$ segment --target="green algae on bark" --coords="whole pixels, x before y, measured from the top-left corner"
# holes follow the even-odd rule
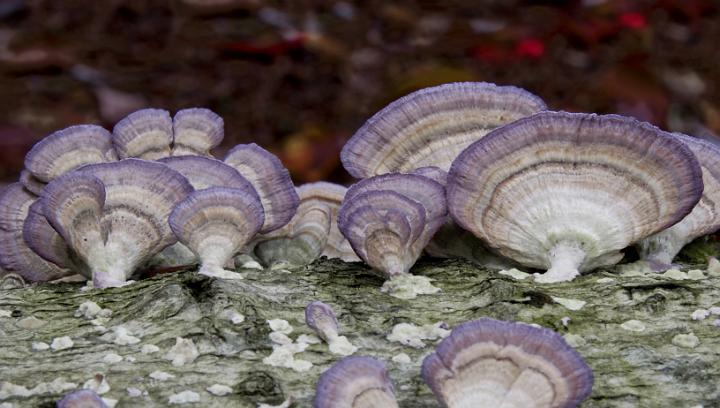
[[[407,323],[418,326],[446,323],[449,327],[483,316],[538,324],[560,332],[584,356],[596,375],[593,393],[583,407],[607,407],[720,405],[720,328],[714,325],[715,316],[693,321],[693,311],[720,305],[720,276],[697,280],[675,280],[661,276],[623,276],[604,270],[561,284],[544,285],[490,272],[462,260],[421,260],[411,272],[431,279],[442,291],[410,300],[398,299],[380,291],[383,281],[361,264],[322,259],[308,266],[289,269],[291,273],[267,270],[242,270],[245,280],[215,280],[190,271],[159,276],[123,287],[80,292],[80,283],[42,284],[0,291],[0,323],[0,402],[16,407],[49,406],[73,385],[80,387],[101,372],[111,388],[101,396],[119,401],[117,406],[167,406],[170,396],[189,390],[200,395],[199,407],[256,407],[259,403],[279,404],[292,396],[296,407],[310,406],[318,376],[341,357],[330,353],[325,343],[310,344],[296,357],[314,364],[305,372],[262,364],[274,349],[267,320],[284,319],[292,325],[291,340],[314,333],[304,323],[304,307],[314,299],[331,305],[337,313],[342,332],[359,350],[356,354],[373,356],[386,361],[402,407],[437,407],[436,401],[420,377],[420,363],[439,340],[424,340],[425,348],[416,348],[386,339],[396,324]],[[179,338],[191,339],[200,355],[193,361],[176,367],[165,356]],[[90,300],[113,312],[109,317],[93,320],[74,316],[81,304]],[[72,339],[73,347],[55,351],[32,346],[66,336]],[[141,341],[135,344],[117,345],[112,339],[119,326]],[[230,386],[232,393],[220,397],[205,390],[216,384]],[[623,322],[638,320],[645,326],[643,331],[625,330]],[[582,308],[569,307],[567,300],[586,301]],[[155,371],[167,373],[173,377],[153,375]]]

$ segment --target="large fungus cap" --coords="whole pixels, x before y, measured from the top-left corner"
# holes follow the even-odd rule
[[[45,217],[65,240],[68,245],[88,267],[96,287],[117,286],[123,284],[134,271],[153,256],[176,241],[167,220],[172,208],[194,190],[182,175],[163,164],[134,159],[126,159],[119,162],[89,165],[59,178],[49,184],[43,197]]]
[[[132,113],[117,123],[113,129],[112,136],[114,147],[120,159],[133,158],[148,160],[156,160],[171,155],[171,147],[173,140],[173,123],[168,111],[160,109],[153,109],[149,108],[137,111]]]
[[[37,143],[27,154],[25,158],[25,171],[21,178],[26,187],[35,194],[41,194],[43,185],[61,175],[87,164],[100,163],[118,160],[113,147],[110,133],[104,128],[94,125],[76,125],[54,132]]]
[[[354,185],[348,190],[338,215],[338,223],[340,230],[348,240],[359,257],[375,269],[390,277],[408,272],[438,228],[445,222],[447,212],[444,189],[439,183],[421,176],[401,174],[388,174],[364,180]]]
[[[454,162],[449,175],[448,200],[451,215],[460,226],[470,231],[507,257],[529,267],[549,270],[537,280],[548,282],[570,280],[580,272],[616,263],[623,257],[619,250],[677,222],[690,212],[701,197],[703,186],[700,167],[692,152],[679,140],[650,125],[622,116],[549,112],[541,113],[500,128],[468,147]]]
[[[23,228],[31,206],[37,198],[22,187],[22,183],[13,183],[3,188],[0,192],[0,267],[9,272],[14,272],[29,281],[48,281],[72,274],[71,272],[43,259],[28,247],[23,237]]]
[[[384,363],[373,358],[362,356],[345,357],[322,374],[316,386],[316,394],[313,404],[313,408],[397,408],[398,406],[394,393],[394,388],[392,382],[386,372]]]
[[[328,206],[332,212],[330,230],[326,244],[321,255],[327,256],[329,258],[338,258],[348,262],[354,262],[360,260],[355,253],[346,238],[343,236],[338,227],[337,216],[339,209],[347,191],[346,187],[338,184],[321,181],[320,182],[306,183],[296,188],[301,201],[312,201],[322,203]]]
[[[175,170],[187,178],[195,190],[199,190],[214,187],[218,187],[237,188],[249,191],[254,189],[251,183],[240,174],[237,170],[221,161],[207,157],[186,155],[187,156],[174,156],[161,159],[160,162]]]
[[[288,171],[277,157],[254,143],[238,145],[229,151],[223,162],[235,168],[243,176],[250,181],[259,195],[265,212],[265,221],[260,233],[266,233],[280,228],[289,222],[294,215],[299,204],[299,198],[296,192]]]
[[[538,97],[522,89],[510,86],[499,86],[489,83],[478,83],[467,82],[448,84],[422,89],[393,102],[370,118],[345,145],[341,154],[342,163],[350,174],[358,178],[366,178],[390,172],[408,172],[419,167],[436,166],[447,171],[455,157],[470,144],[483,137],[490,131],[498,127],[546,109],[545,103]]]
[[[641,259],[668,266],[684,246],[696,238],[713,233],[720,228],[720,147],[710,142],[680,134],[672,134],[687,145],[699,161],[702,171],[702,178],[704,187],[702,197],[690,213],[678,223],[639,242],[638,247]]]
[[[238,277],[235,273],[223,270],[228,261],[260,230],[264,220],[263,208],[255,191],[251,188],[245,190],[219,187],[214,187],[192,193],[173,210],[169,220],[171,228],[182,243],[192,250],[202,263],[200,273],[210,276],[221,277]]]
[[[548,329],[484,318],[462,324],[453,329],[451,334],[441,342],[434,353],[424,359],[422,367],[422,376],[443,407],[454,408],[464,407],[551,408],[575,408],[590,395],[593,383],[592,371],[578,353],[568,345],[560,335]]]

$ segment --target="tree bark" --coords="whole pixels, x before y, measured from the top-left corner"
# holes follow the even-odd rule
[[[188,390],[196,392],[201,400],[194,406],[217,407],[256,407],[260,403],[279,404],[292,396],[296,407],[310,407],[317,377],[341,357],[329,353],[326,343],[314,344],[294,357],[314,363],[306,373],[262,363],[272,350],[267,319],[286,319],[294,328],[290,338],[313,333],[304,323],[304,307],[312,300],[321,300],[335,308],[344,335],[360,350],[355,354],[373,356],[386,361],[401,407],[437,407],[436,401],[420,377],[421,360],[432,351],[437,340],[425,341],[426,347],[417,349],[385,338],[397,323],[411,323],[418,326],[444,321],[450,326],[482,316],[540,324],[564,335],[585,358],[596,374],[593,393],[583,407],[720,406],[720,328],[713,323],[720,315],[693,321],[692,312],[720,305],[720,278],[704,271],[706,278],[678,280],[659,275],[623,276],[611,270],[596,272],[562,284],[537,284],[530,278],[521,280],[491,272],[460,260],[423,259],[411,272],[431,278],[442,292],[402,301],[380,291],[383,281],[361,264],[322,259],[308,266],[284,271],[241,270],[245,280],[217,280],[188,271],[162,275],[119,288],[81,292],[82,283],[42,284],[0,291],[0,314],[9,315],[0,319],[0,407],[51,406],[66,390],[81,387],[97,373],[103,374],[111,389],[101,396],[119,401],[117,406],[167,406],[170,396]],[[192,340],[200,353],[196,360],[176,367],[165,356],[179,337]],[[76,310],[87,300],[113,311],[106,323],[75,316]],[[68,335],[75,345],[63,350],[33,351],[32,342],[48,343]],[[141,342],[122,346],[112,342],[114,329],[120,325]],[[212,384],[230,385],[232,392],[222,398],[205,391]],[[159,370],[175,376],[162,382],[148,375]],[[156,344],[161,351],[150,354],[141,353],[143,345]],[[392,361],[399,352],[408,354],[410,364]],[[244,315],[244,321],[236,324],[231,321],[232,311]],[[126,389],[134,388],[147,393],[132,398]],[[586,304],[576,311],[577,305],[562,299],[583,300]],[[124,360],[114,363],[110,353],[118,354]]]

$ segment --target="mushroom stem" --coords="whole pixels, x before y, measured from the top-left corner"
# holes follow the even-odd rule
[[[548,256],[551,266],[545,274],[536,274],[535,281],[543,283],[548,283],[569,281],[580,274],[578,269],[585,259],[586,255],[585,251],[580,248],[577,244],[570,242],[560,241],[548,252]]]
[[[675,257],[688,242],[681,234],[674,233],[672,228],[651,236],[639,242],[637,247],[641,260],[656,262],[661,264],[670,265]]]

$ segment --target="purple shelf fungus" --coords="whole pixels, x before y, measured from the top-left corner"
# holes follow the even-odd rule
[[[398,408],[393,384],[386,371],[385,364],[371,357],[359,356],[344,357],[321,375],[316,387],[316,394],[313,403],[313,408]]]
[[[160,251],[176,242],[167,220],[170,213],[177,203],[186,198],[193,190],[187,180],[179,173],[162,164],[134,159],[127,159],[119,162],[89,165],[53,180],[47,187],[42,199],[45,217],[64,240],[72,252],[87,267],[78,271],[88,270],[96,287],[111,287],[123,285],[133,272]]]
[[[224,160],[225,163],[234,168],[253,185],[260,198],[265,214],[265,220],[260,232],[264,234],[280,228],[287,224],[295,214],[300,201],[288,171],[277,157],[254,143],[238,145],[229,151]]]
[[[50,224],[45,217],[43,201],[38,198],[29,208],[28,213],[23,226],[23,237],[28,247],[43,259],[61,268],[73,271],[79,271],[87,267],[76,259],[64,240]],[[90,270],[84,270],[81,274],[85,276],[90,276]]]
[[[470,144],[482,138],[490,131],[498,127],[546,109],[545,103],[538,97],[522,89],[510,86],[499,86],[489,83],[464,82],[447,84],[423,89],[410,94],[393,102],[370,118],[345,145],[341,153],[342,163],[349,173],[359,179],[392,172],[409,172],[420,167],[435,166],[447,171],[455,157]]]
[[[350,355],[357,351],[357,348],[350,344],[346,337],[339,334],[339,324],[334,310],[328,305],[319,301],[313,301],[306,306],[305,311],[305,321],[308,326],[315,331],[318,336],[328,344],[331,353],[341,355]]]
[[[672,261],[684,246],[696,238],[713,233],[720,228],[720,147],[710,142],[680,134],[672,134],[687,145],[697,158],[702,169],[702,176],[704,188],[702,198],[688,215],[679,222],[671,227],[642,240],[636,245],[641,259],[650,263],[655,271],[662,271],[670,268]]]
[[[107,406],[100,396],[95,391],[88,389],[82,389],[66,394],[61,400],[57,402],[56,408],[107,408]]]
[[[202,108],[191,108],[178,111],[172,120],[169,112],[161,109],[153,109],[149,108],[133,112],[115,125],[112,135],[112,141],[119,158],[137,158],[147,160],[157,160],[165,157],[174,156],[193,155],[210,156],[210,150],[222,142],[224,135],[224,126],[222,118],[210,110]]]
[[[590,395],[594,379],[592,371],[578,353],[565,342],[562,336],[548,329],[522,324],[484,318],[462,324],[454,328],[451,334],[440,343],[434,353],[425,358],[422,367],[422,376],[442,406],[450,408],[463,407],[529,407],[568,408],[577,407]]]
[[[347,240],[338,229],[337,220],[337,213],[348,188],[336,184],[325,182],[316,182],[302,185],[295,189],[300,199],[300,204],[294,217],[282,228],[265,235],[258,237],[254,252],[266,265],[287,263],[293,265],[301,265],[308,264],[322,255],[332,258],[338,258],[351,262],[360,260],[355,253]]]
[[[350,243],[358,256],[374,269],[387,278],[400,281],[413,277],[408,273],[434,234],[445,222],[447,214],[445,191],[442,185],[428,178],[416,175],[393,173],[362,180],[349,188],[338,214],[338,223],[340,230]]]
[[[258,196],[252,187],[241,189],[235,188],[213,187],[192,193],[175,207],[169,218],[170,226],[180,242],[189,248],[201,262],[200,273],[208,276],[233,279],[242,278],[238,273],[223,269],[232,259],[234,255],[242,249],[262,227],[264,220],[263,208]]]
[[[47,261],[34,252],[27,244],[24,238],[24,226],[31,207],[37,198],[25,189],[20,182],[5,186],[0,192],[0,265],[5,271],[15,273],[28,281],[39,282],[52,280],[71,275],[70,271],[55,264]]]
[[[525,266],[548,271],[536,277],[539,282],[570,281],[582,272],[617,263],[622,257],[620,250],[676,223],[689,213],[701,197],[703,186],[700,167],[692,152],[679,140],[650,125],[623,116],[544,112],[499,128],[466,149],[452,164],[447,188],[450,213],[456,222],[505,256]]]
[[[298,195],[303,199],[311,198],[313,200],[326,205],[331,209],[331,223],[328,238],[324,249],[321,255],[331,258],[338,258],[348,262],[356,262],[361,260],[355,253],[347,239],[343,236],[338,227],[338,213],[343,200],[348,189],[342,185],[326,182],[315,182],[302,185],[297,188]]]
[[[258,237],[253,250],[254,254],[266,266],[276,269],[291,265],[304,265],[309,264],[320,256],[327,243],[331,224],[332,211],[328,206],[321,203],[314,203],[302,200],[295,215],[288,224],[279,229]]]
[[[76,125],[54,132],[37,143],[33,147],[27,154],[25,158],[25,170],[21,180],[28,190],[38,195],[42,192],[42,187],[59,176],[87,164],[110,162],[119,160],[113,147],[110,133],[102,127],[94,125]]]

